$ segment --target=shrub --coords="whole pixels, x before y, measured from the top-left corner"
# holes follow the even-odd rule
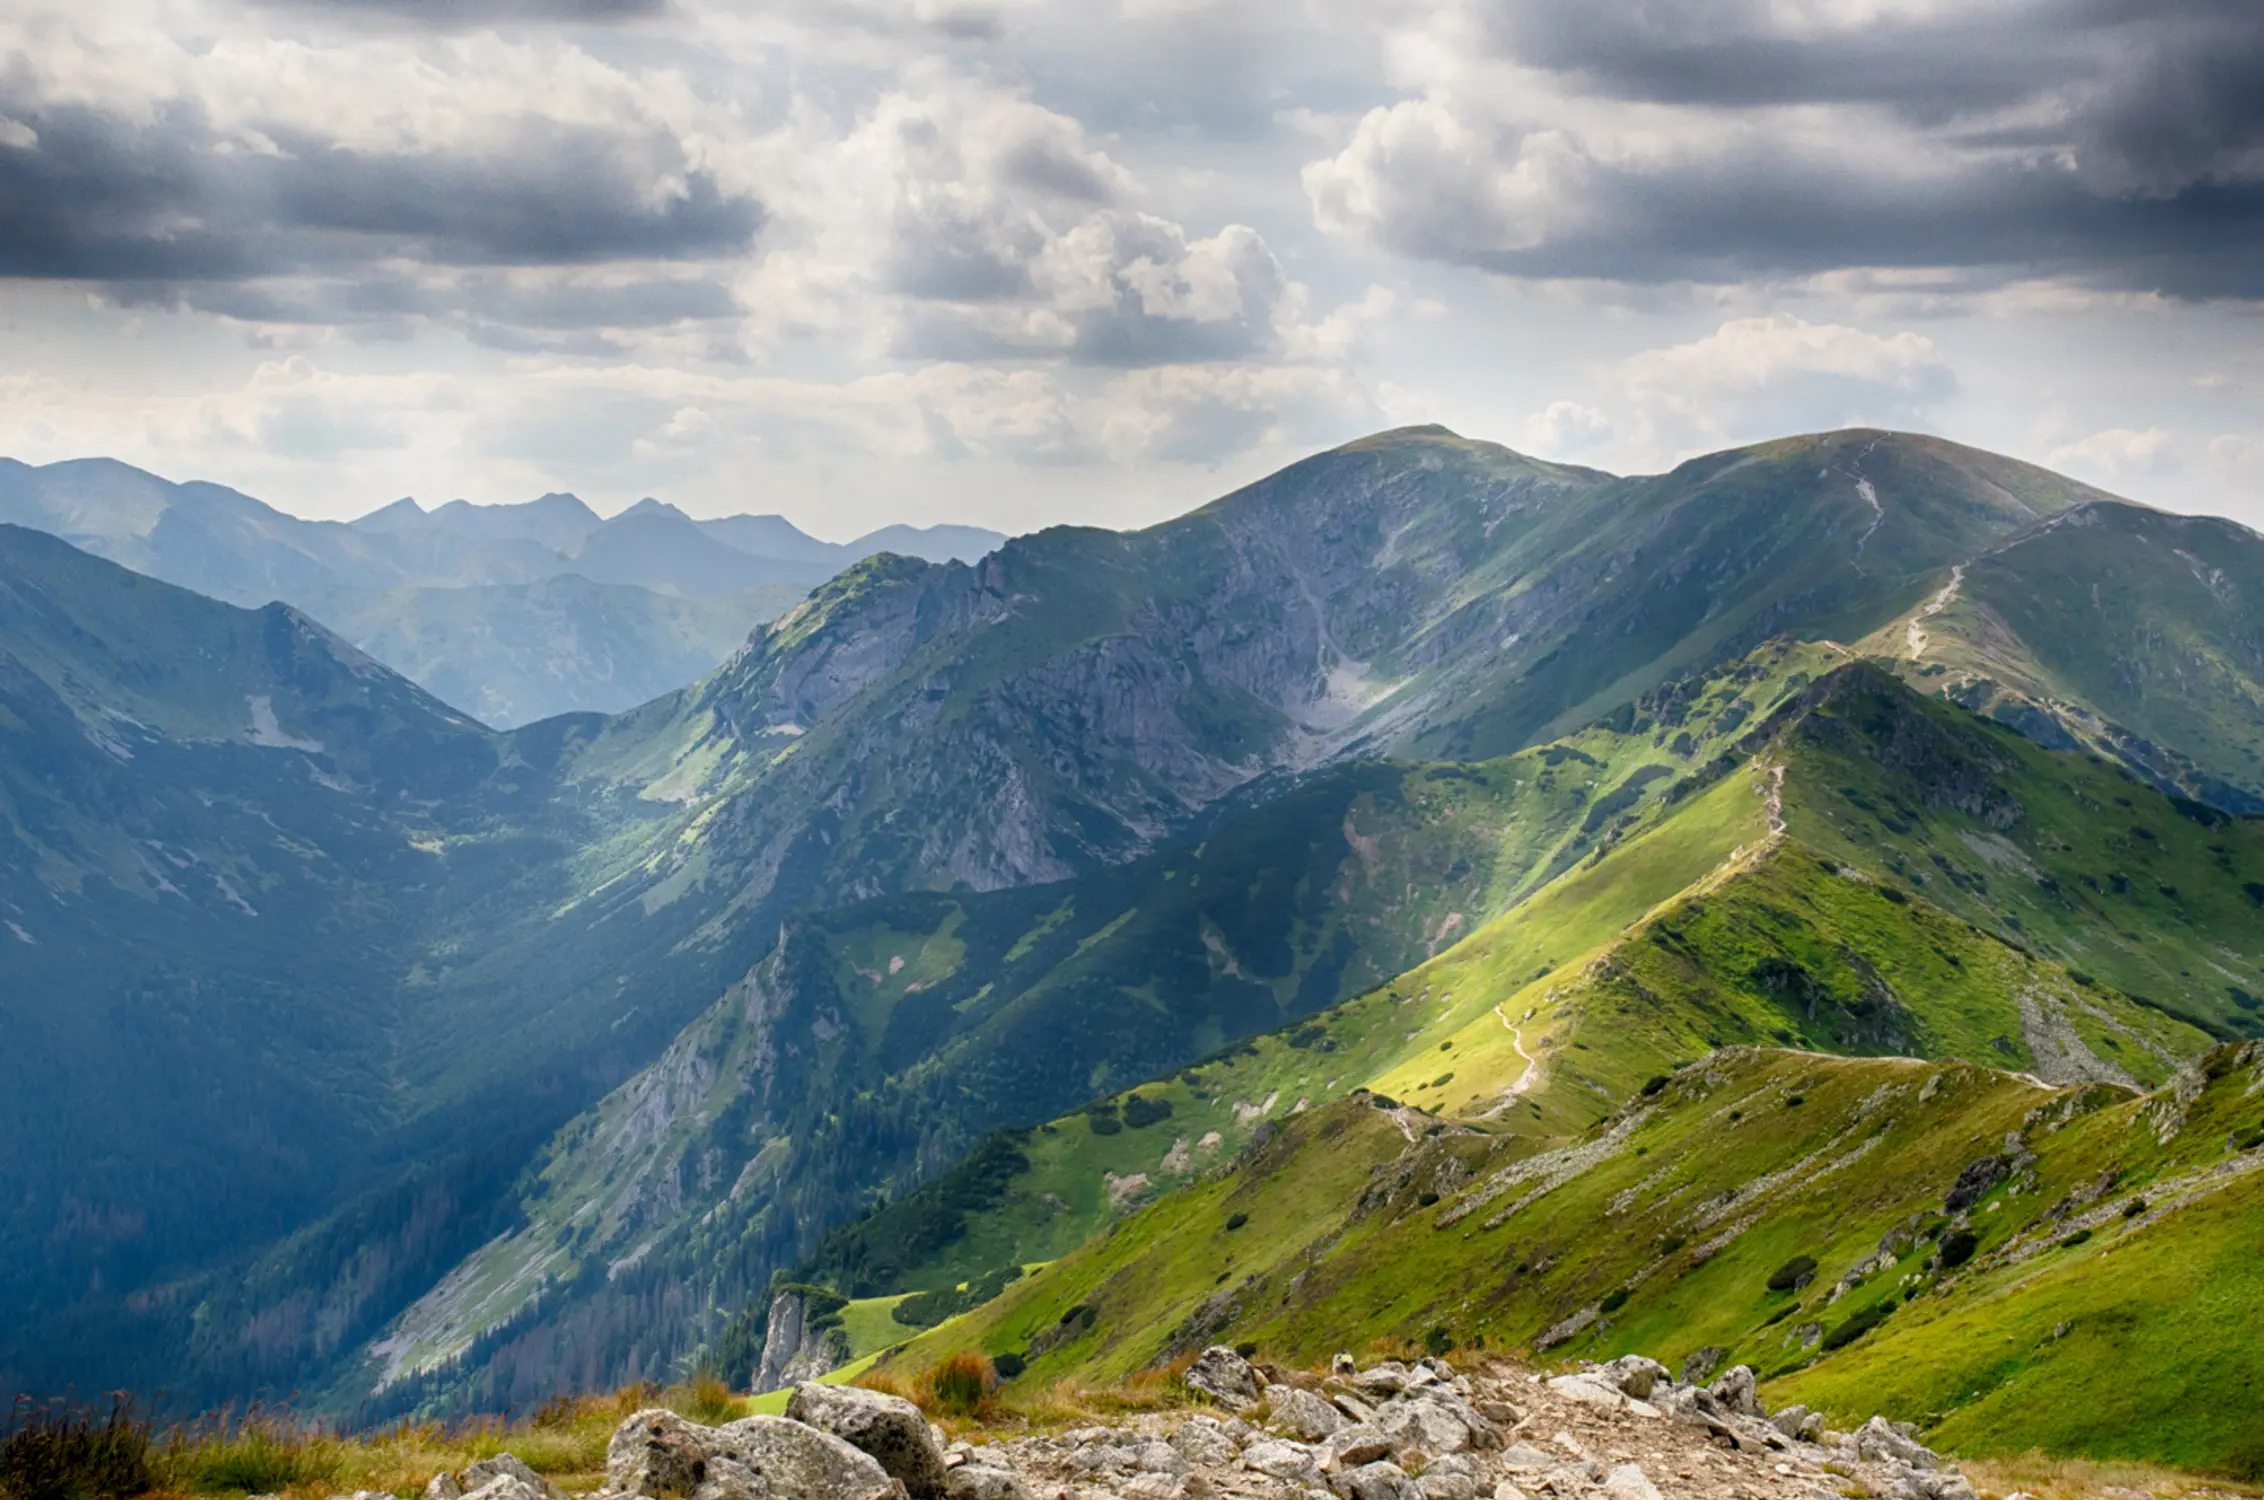
[[[992,1367],[999,1378],[1003,1380],[1011,1380],[1020,1376],[1027,1367],[1026,1362],[1020,1354],[1007,1352],[992,1357]]]
[[[1231,1232],[1239,1229],[1245,1226],[1249,1220],[1248,1214],[1243,1212],[1235,1212],[1225,1222],[1225,1229]]]
[[[1797,1108],[1805,1105],[1805,1095],[1796,1093],[1788,1096],[1786,1102],[1787,1108]]]
[[[1126,1098],[1123,1105],[1123,1122],[1130,1129],[1142,1129],[1170,1117],[1174,1109],[1168,1099],[1150,1098],[1134,1094]]]
[[[1455,1341],[1446,1325],[1436,1325],[1426,1332],[1423,1341],[1426,1352],[1435,1357],[1442,1357],[1455,1347]]]
[[[1670,1234],[1661,1238],[1657,1243],[1658,1254],[1665,1255],[1672,1254],[1686,1243],[1686,1237],[1680,1234]]]
[[[1625,1288],[1618,1288],[1606,1294],[1600,1301],[1599,1310],[1603,1313],[1608,1314],[1616,1312],[1628,1302],[1631,1293]]]
[[[1254,1342],[1244,1341],[1233,1346],[1238,1356],[1246,1360],[1253,1358],[1258,1350],[1258,1345]]]
[[[1427,1208],[1436,1204],[1440,1199],[1440,1195],[1435,1191],[1425,1191],[1418,1195],[1418,1206]]]
[[[2134,1219],[2144,1214],[2149,1206],[2147,1200],[2141,1197],[2132,1199],[2124,1208],[2122,1216],[2126,1219]]]
[[[1640,1090],[1641,1097],[1654,1097],[1666,1088],[1671,1080],[1667,1075],[1654,1075],[1645,1081]]]
[[[159,1481],[148,1425],[135,1416],[129,1399],[120,1395],[100,1420],[90,1408],[31,1407],[21,1399],[11,1411],[4,1436],[0,1436],[0,1491],[15,1500],[111,1500],[144,1494],[158,1487]]]
[[[929,1399],[922,1403],[959,1416],[972,1415],[995,1388],[997,1377],[993,1364],[978,1353],[962,1352],[950,1356],[928,1372],[921,1382],[922,1393]]]
[[[1801,1304],[1796,1301],[1787,1304],[1770,1315],[1763,1326],[1771,1326],[1784,1320],[1801,1310]]]
[[[1939,1243],[1938,1255],[1941,1266],[1945,1269],[1953,1269],[1964,1264],[1971,1259],[1979,1245],[1980,1237],[1974,1230],[1960,1229],[1945,1235]]]
[[[288,1416],[255,1409],[233,1424],[225,1417],[203,1433],[177,1438],[166,1458],[173,1484],[196,1492],[239,1491],[249,1494],[275,1494],[288,1487],[316,1484],[334,1477],[341,1464],[336,1443],[306,1430]]]
[[[722,1380],[711,1374],[702,1374],[694,1377],[688,1385],[672,1389],[667,1395],[665,1404],[690,1420],[709,1426],[718,1425],[730,1414],[735,1403],[732,1391]]]
[[[2088,1229],[2083,1229],[2075,1232],[2062,1239],[2060,1243],[2063,1248],[2073,1248],[2088,1242],[2092,1237],[2092,1231]]]
[[[1893,1309],[1892,1300],[1879,1302],[1858,1311],[1823,1336],[1820,1347],[1826,1351],[1837,1350],[1856,1340],[1886,1320]]]
[[[1818,1265],[1814,1257],[1801,1254],[1788,1261],[1769,1276],[1767,1286],[1770,1291],[1793,1291],[1813,1277]]]

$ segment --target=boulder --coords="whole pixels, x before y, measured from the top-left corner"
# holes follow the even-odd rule
[[[1405,1390],[1409,1383],[1410,1372],[1406,1366],[1397,1361],[1385,1361],[1375,1366],[1360,1370],[1351,1377],[1353,1383],[1364,1391],[1373,1395],[1389,1396]]]
[[[1663,1365],[1645,1356],[1629,1354],[1599,1367],[1594,1373],[1603,1376],[1627,1395],[1638,1399],[1649,1400],[1658,1381],[1669,1378],[1669,1373]]]
[[[1521,1442],[1511,1446],[1503,1452],[1499,1460],[1502,1467],[1513,1471],[1526,1472],[1535,1472],[1554,1468],[1556,1459],[1545,1451],[1533,1445]]]
[[[1919,1442],[1910,1432],[1880,1416],[1874,1416],[1859,1429],[1854,1438],[1858,1456],[1869,1461],[1901,1460],[1915,1468],[1929,1470],[1939,1466],[1938,1456]]]
[[[1457,1453],[1474,1448],[1500,1447],[1501,1436],[1475,1412],[1448,1393],[1426,1393],[1418,1398],[1395,1401],[1379,1409],[1370,1426],[1391,1438],[1396,1448],[1414,1448],[1430,1454]]]
[[[1471,1476],[1456,1472],[1441,1472],[1434,1467],[1426,1470],[1417,1483],[1424,1500],[1476,1500],[1480,1492],[1478,1482]]]
[[[506,1472],[494,1474],[467,1492],[463,1500],[550,1500],[539,1480],[532,1484],[516,1474]]]
[[[951,1469],[945,1477],[947,1500],[1037,1500],[1037,1492],[1012,1471],[974,1463],[967,1463]]]
[[[1803,1405],[1794,1404],[1780,1410],[1769,1417],[1770,1424],[1788,1438],[1813,1443],[1820,1440],[1824,1431],[1824,1419],[1820,1413],[1813,1412]]]
[[[1214,1345],[1204,1350],[1190,1367],[1183,1378],[1186,1385],[1232,1410],[1243,1410],[1256,1403],[1264,1389],[1262,1378],[1251,1364],[1228,1346]]]
[[[709,1478],[695,1493],[694,1500],[903,1500],[905,1490],[872,1456],[833,1435],[800,1422],[778,1417],[751,1415],[716,1429],[716,1454],[709,1462]]]
[[[1347,1419],[1329,1402],[1315,1393],[1284,1385],[1269,1387],[1266,1398],[1267,1414],[1270,1421],[1301,1441],[1314,1442],[1325,1438],[1345,1425]]]
[[[1627,1398],[1617,1385],[1598,1372],[1578,1372],[1549,1379],[1546,1386],[1555,1394],[1578,1402],[1617,1409],[1625,1405]]]
[[[1756,1374],[1749,1366],[1738,1365],[1727,1371],[1710,1386],[1709,1392],[1723,1407],[1734,1414],[1763,1419],[1768,1415],[1758,1399]]]
[[[463,1491],[455,1475],[447,1470],[432,1477],[424,1489],[423,1500],[461,1500]]]
[[[1632,1462],[1618,1465],[1610,1471],[1603,1481],[1603,1492],[1612,1500],[1662,1500],[1661,1493],[1640,1465]]]
[[[1342,1428],[1327,1439],[1325,1445],[1336,1467],[1349,1468],[1361,1466],[1389,1456],[1398,1445],[1391,1436],[1372,1424],[1360,1423]]]
[[[921,1410],[905,1398],[854,1387],[806,1382],[796,1386],[785,1408],[786,1417],[837,1437],[873,1458],[885,1472],[903,1484],[910,1500],[941,1500],[945,1492],[943,1452]]]
[[[633,1414],[617,1428],[607,1448],[605,1492],[612,1496],[640,1496],[650,1500],[672,1500],[692,1494],[705,1480],[714,1430],[698,1426],[667,1409],[651,1408]]]
[[[1175,1474],[1184,1473],[1188,1467],[1186,1459],[1168,1442],[1158,1439],[1150,1439],[1136,1445],[1131,1452],[1131,1465],[1137,1472]]]
[[[1348,1391],[1332,1390],[1327,1393],[1331,1403],[1353,1423],[1362,1423],[1372,1420],[1375,1408],[1368,1402]]]
[[[1419,1486],[1398,1465],[1385,1461],[1377,1461],[1343,1471],[1333,1477],[1330,1485],[1343,1500],[1424,1500]]]
[[[1314,1451],[1302,1444],[1280,1440],[1264,1440],[1253,1444],[1242,1452],[1241,1463],[1249,1470],[1283,1482],[1316,1488],[1323,1483],[1322,1470]]]
[[[1217,1467],[1234,1463],[1240,1449],[1231,1436],[1214,1418],[1199,1415],[1179,1425],[1169,1439],[1170,1443],[1189,1464],[1210,1467]]]

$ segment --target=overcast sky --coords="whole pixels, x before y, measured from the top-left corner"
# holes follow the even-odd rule
[[[894,520],[1133,524],[1175,513],[1305,452],[1385,426],[1433,420],[1543,456],[1633,472],[1737,442],[1850,423],[1918,428],[2037,460],[2152,503],[2264,521],[2264,9],[2258,0],[826,0],[10,0],[0,17],[0,452],[34,462],[109,453],[176,478],[216,478],[306,515],[349,517],[401,496],[502,501],[570,488],[607,511],[650,493],[702,514],[775,510],[828,537]]]

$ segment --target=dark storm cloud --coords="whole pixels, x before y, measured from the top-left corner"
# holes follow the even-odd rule
[[[193,106],[176,103],[142,124],[86,107],[11,103],[10,117],[36,137],[0,147],[0,276],[113,282],[139,299],[167,287],[176,299],[213,307],[284,296],[256,285],[275,278],[341,279],[338,305],[409,297],[409,283],[381,267],[402,262],[433,268],[572,267],[619,261],[689,261],[741,252],[764,223],[762,207],[689,164],[679,143],[662,132],[525,119],[472,148],[360,152],[277,125],[262,132],[273,148],[247,149],[240,135],[224,136]]]
[[[2045,0],[1843,26],[1786,20],[1786,8],[1759,0],[1656,0],[1638,7],[1602,7],[1585,0],[1520,0],[1490,9],[1489,40],[1504,57],[1557,75],[1568,92],[1592,98],[1693,108],[1730,124],[1772,106],[1807,106],[1825,111],[1839,135],[1821,150],[1812,117],[1803,144],[1754,130],[1722,150],[1697,149],[1665,166],[1627,165],[1611,152],[1551,161],[1547,205],[1490,203],[1488,178],[1547,122],[1501,126],[1478,161],[1371,143],[1363,181],[1396,206],[1368,231],[1403,252],[1523,275],[1730,280],[1858,267],[1960,267],[1995,275],[2046,274],[2182,296],[2264,296],[2264,3],[2248,0]],[[1488,231],[1522,210],[1514,231]]]

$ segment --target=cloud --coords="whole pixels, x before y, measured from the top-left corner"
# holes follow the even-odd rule
[[[2235,0],[2013,0],[1991,7],[1947,7],[1918,0],[1657,0],[1635,12],[1566,0],[1503,1],[1429,10],[1399,49],[1412,96],[1368,110],[1340,151],[1307,165],[1304,182],[1319,225],[1405,255],[1517,276],[1730,282],[1868,267],[1973,267],[2197,296],[2264,296],[2264,261],[2251,248],[2264,229],[2264,12]]]
[[[1791,315],[1731,319],[1703,338],[1639,353],[1613,366],[1605,380],[1631,411],[1626,425],[1641,445],[1662,456],[1793,432],[1856,426],[1921,425],[1929,411],[1956,391],[1957,380],[1932,340],[1907,332],[1884,336],[1840,324],[1812,324]]]
[[[2173,475],[2183,468],[2177,444],[2170,433],[2158,426],[2144,429],[2118,428],[2103,430],[2054,448],[2048,457],[2051,465],[2111,483]]]
[[[1367,302],[1319,314],[1263,237],[1250,226],[1228,222],[1207,235],[1141,207],[1144,186],[1075,120],[1009,91],[937,69],[924,69],[879,99],[838,141],[810,143],[779,206],[777,244],[740,295],[753,308],[787,308],[810,324],[866,327],[887,356],[914,361],[1062,360],[1075,365],[1125,369],[1223,361],[1341,359],[1357,341]]]
[[[10,228],[0,239],[0,276],[109,282],[121,302],[190,305],[235,316],[350,323],[458,308],[513,269],[587,267],[632,261],[680,265],[741,257],[766,219],[759,197],[726,167],[680,93],[607,67],[574,48],[515,46],[493,35],[429,42],[383,38],[329,46],[278,39],[198,53],[184,44],[0,27],[0,71],[14,129],[0,139],[0,196]],[[651,291],[675,298],[674,316],[714,315],[728,299],[659,276]],[[578,316],[593,323],[621,312],[624,301],[615,288]],[[546,284],[555,297],[586,283],[554,276]]]
[[[1610,440],[1613,435],[1613,424],[1605,413],[1593,407],[1567,400],[1556,400],[1528,419],[1524,427],[1523,444],[1527,451],[1543,457],[1563,457],[1593,449]]]

